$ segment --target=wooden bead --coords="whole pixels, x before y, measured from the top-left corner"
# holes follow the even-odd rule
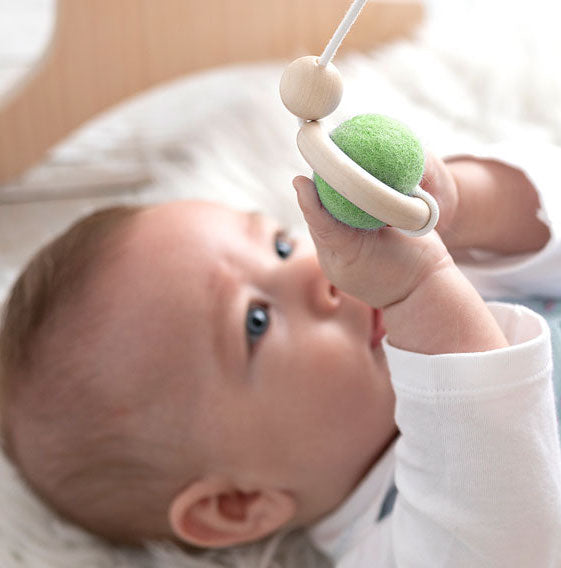
[[[296,116],[305,120],[318,120],[331,114],[337,107],[342,97],[343,89],[342,79],[336,67],[330,62],[326,67],[318,65],[317,56],[305,56],[294,61],[285,69],[280,82],[280,96],[287,109]]]

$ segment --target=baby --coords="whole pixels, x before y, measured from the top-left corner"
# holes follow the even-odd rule
[[[561,469],[552,392],[549,334],[543,318],[520,306],[488,305],[454,263],[470,246],[507,255],[542,250],[550,238],[550,229],[535,216],[540,203],[532,185],[522,171],[498,161],[463,157],[445,163],[429,154],[422,186],[434,195],[442,209],[438,229],[421,238],[410,238],[390,228],[370,232],[352,229],[334,220],[321,206],[311,180],[300,176],[293,181],[313,241],[294,239],[271,219],[205,202],[181,202],[145,207],[116,207],[86,217],[37,254],[16,283],[5,311],[0,343],[2,428],[5,450],[34,491],[63,516],[115,542],[139,543],[148,539],[175,539],[201,547],[224,547],[254,541],[285,528],[308,527],[316,544],[343,566],[553,566],[561,539]]]

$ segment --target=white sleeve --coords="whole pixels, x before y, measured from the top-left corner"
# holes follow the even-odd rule
[[[551,377],[552,367],[549,329],[544,319],[525,307],[494,302],[488,305],[511,345],[506,348],[480,353],[429,355],[407,352],[384,343],[397,400],[396,419],[401,435],[396,447],[396,482],[398,494],[392,518],[393,553],[396,567],[437,568],[441,567],[468,568],[518,566],[561,567],[561,459]]]
[[[561,176],[558,171],[561,160],[561,148],[553,145],[544,144],[540,146],[511,143],[502,143],[483,146],[470,150],[469,154],[463,152],[459,155],[499,161],[522,171],[533,185],[538,195],[540,206],[537,217],[549,227],[551,237],[545,247],[536,253],[508,256],[489,253],[472,248],[464,261],[457,261],[457,264],[483,297],[490,299],[503,297],[518,298],[529,295],[555,297],[561,297]]]

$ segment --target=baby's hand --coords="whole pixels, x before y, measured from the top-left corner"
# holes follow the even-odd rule
[[[293,182],[298,194],[298,200],[316,247],[320,264],[327,277],[336,287],[376,308],[383,308],[407,298],[420,283],[442,267],[453,263],[443,243],[435,231],[419,238],[411,238],[394,229],[386,228],[370,231],[351,228],[333,218],[321,204],[313,181],[303,176],[297,176]]]
[[[436,229],[450,253],[454,256],[464,248],[478,248],[505,254],[516,254],[536,251],[545,246],[550,236],[549,230],[536,214],[540,206],[536,190],[522,171],[500,162],[469,157],[456,157],[445,162],[427,152],[425,162],[425,171],[420,185],[435,197],[440,209],[440,217]]]
[[[374,307],[384,309],[384,320],[389,343],[399,349],[428,354],[464,352],[477,352],[504,347],[508,344],[500,328],[480,296],[454,263],[437,232],[433,231],[422,237],[409,237],[391,227],[372,231],[354,229],[334,219],[321,204],[313,182],[306,177],[298,176],[293,182],[298,194],[298,200],[316,247],[320,264],[327,277],[336,287]],[[441,197],[446,216],[445,200],[449,197]],[[448,188],[441,186],[444,194]],[[433,194],[436,186],[433,180]]]

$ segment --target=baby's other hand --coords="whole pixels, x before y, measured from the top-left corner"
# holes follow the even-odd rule
[[[549,229],[537,213],[540,207],[537,190],[523,171],[500,161],[480,159],[468,156],[449,157],[446,162],[429,155],[426,160],[425,174],[421,186],[436,198],[441,212],[440,220],[436,228],[451,254],[466,248],[479,248],[503,254],[517,254],[537,251],[544,247],[550,238]]]
[[[334,219],[322,205],[312,180],[303,176],[298,176],[292,181],[298,194],[298,200],[317,250],[319,262],[325,274],[334,286],[376,308],[383,308],[406,299],[417,286],[440,268],[454,262],[435,230],[420,238],[411,238],[392,228],[384,228],[370,231],[352,228]],[[443,174],[436,168],[431,170],[433,189],[442,188],[442,200],[451,198],[445,193],[446,187],[436,184],[436,176]]]

